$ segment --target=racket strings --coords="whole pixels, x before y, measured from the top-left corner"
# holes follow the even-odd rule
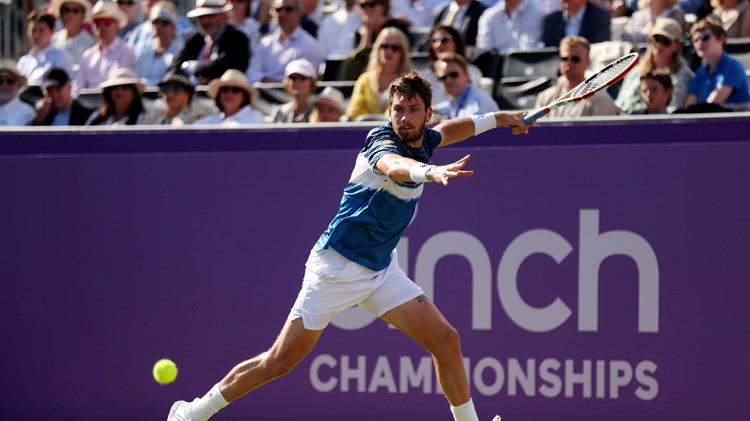
[[[608,84],[615,79],[619,79],[618,76],[630,67],[633,62],[636,58],[629,56],[624,59],[611,64],[605,68],[601,70],[596,74],[582,83],[574,89],[573,94],[574,97],[582,96],[588,93],[597,91],[603,86]]]

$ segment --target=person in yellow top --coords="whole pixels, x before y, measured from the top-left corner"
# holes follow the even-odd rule
[[[389,27],[382,30],[376,39],[371,53],[367,69],[356,81],[347,110],[347,114],[350,120],[355,120],[359,117],[369,114],[384,114],[387,104],[386,99],[388,85],[400,75],[411,69],[411,61],[408,53],[409,45],[406,36],[398,29]]]

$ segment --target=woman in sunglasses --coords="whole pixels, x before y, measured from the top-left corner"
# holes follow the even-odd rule
[[[175,58],[179,53],[184,44],[181,38],[177,36],[176,29],[177,21],[179,16],[176,7],[171,2],[159,1],[151,7],[149,17],[152,27],[154,38],[150,44],[139,44],[133,47],[137,59],[135,70],[138,77],[146,80],[148,86],[157,86],[172,65]]]
[[[297,123],[308,122],[312,111],[312,103],[311,98],[315,91],[316,87],[317,73],[312,63],[304,59],[298,59],[290,62],[285,69],[285,75],[284,86],[286,91],[291,97],[290,101],[275,108],[271,114],[270,120],[276,123]]]
[[[194,122],[193,125],[211,125],[234,126],[246,124],[260,124],[264,122],[262,113],[252,107],[252,102],[257,98],[258,92],[248,81],[245,73],[234,69],[229,69],[221,77],[210,82],[208,86],[208,96],[215,99],[215,104],[219,112],[209,115]]]
[[[369,114],[383,114],[386,110],[386,96],[389,85],[400,75],[412,69],[411,62],[408,52],[408,40],[402,31],[393,27],[389,27],[382,30],[374,43],[367,69],[356,81],[347,110],[347,114],[352,121],[358,117]]]
[[[694,76],[693,72],[683,58],[681,40],[683,32],[679,23],[673,19],[665,18],[658,18],[648,35],[648,46],[645,54],[637,71],[630,72],[624,79],[615,102],[618,107],[625,112],[629,113],[637,109],[645,108],[646,104],[641,92],[641,77],[658,70],[668,71],[672,78],[673,91],[669,109],[673,111],[683,107],[688,95],[688,88]]]
[[[733,107],[750,105],[750,88],[743,64],[729,56],[725,50],[727,35],[721,24],[710,19],[704,19],[695,23],[691,29],[691,38],[697,55],[703,59],[704,64],[698,68],[691,84],[685,107],[702,105],[692,110],[697,111],[721,111],[725,106]]]
[[[131,69],[118,69],[112,73],[108,79],[99,85],[102,92],[103,103],[99,111],[92,114],[85,125],[104,125],[108,126],[137,125],[145,124],[146,120],[145,109],[142,100],[144,85],[135,75]]]
[[[674,19],[680,26],[682,34],[686,33],[688,28],[685,19],[685,14],[680,5],[679,0],[638,0],[638,7],[640,8],[633,13],[624,29],[623,40],[638,44],[648,42],[652,30],[655,25],[657,19],[661,17]]]
[[[462,36],[458,30],[451,26],[447,25],[438,25],[432,29],[428,40],[429,44],[428,54],[430,63],[429,69],[423,73],[424,77],[431,83],[433,90],[433,96],[432,105],[444,102],[451,99],[446,92],[436,75],[434,66],[437,59],[438,55],[445,53],[456,53],[466,58],[466,47]],[[479,86],[479,83],[483,75],[480,69],[474,65],[468,62],[467,69],[470,83],[475,86]]]
[[[147,124],[181,126],[188,125],[203,117],[204,113],[192,105],[192,99],[194,95],[194,88],[189,79],[185,74],[178,70],[174,70],[167,73],[163,79],[159,84],[160,99],[156,104],[158,108],[147,116]]]
[[[52,37],[52,41],[56,48],[63,49],[67,51],[71,57],[73,65],[73,72],[77,71],[80,62],[84,51],[96,44],[96,38],[84,28],[84,24],[90,13],[90,3],[86,0],[54,0],[52,6],[55,16],[62,20],[64,27],[56,32]]]

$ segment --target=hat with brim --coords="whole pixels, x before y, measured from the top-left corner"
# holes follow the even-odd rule
[[[195,8],[187,12],[186,16],[189,18],[194,18],[202,16],[225,13],[231,10],[233,6],[225,1],[227,0],[197,0]]]
[[[25,85],[27,80],[19,71],[17,67],[17,62],[12,59],[2,59],[0,62],[0,75],[12,76],[22,81],[22,85]]]
[[[163,88],[170,84],[178,84],[184,86],[190,90],[190,91],[194,91],[194,86],[186,75],[177,71],[169,71],[164,77],[158,84],[158,88]]]
[[[654,37],[652,36],[659,35],[664,36],[674,41],[680,40],[683,35],[683,31],[682,27],[676,20],[669,18],[663,17],[659,17],[655,22],[652,28],[649,32],[649,36]]]
[[[179,17],[177,12],[172,3],[167,2],[163,1],[158,1],[160,2],[155,3],[150,10],[149,19],[152,22],[157,19],[166,20],[170,22],[174,25],[176,25]]]
[[[215,79],[208,84],[208,95],[212,98],[216,98],[221,88],[226,87],[237,87],[244,90],[249,94],[250,102],[254,102],[258,95],[257,91],[248,81],[245,73],[235,69],[228,69],[219,79]]]
[[[107,88],[118,86],[134,85],[140,94],[143,94],[145,86],[141,79],[137,78],[134,72],[127,68],[120,68],[111,72],[107,80],[99,84],[99,88],[103,91]]]
[[[58,18],[62,18],[61,9],[63,4],[68,3],[73,3],[82,6],[84,10],[84,18],[90,14],[91,8],[90,3],[86,0],[54,0],[52,3],[52,7],[54,15]]]
[[[93,21],[99,18],[110,18],[117,22],[119,28],[124,28],[127,24],[127,17],[124,12],[122,12],[115,2],[103,1],[99,0],[94,6],[91,11]]]
[[[328,86],[314,99],[314,104],[324,104],[335,108],[343,114],[345,112],[344,105],[344,96],[341,91],[335,88]]]

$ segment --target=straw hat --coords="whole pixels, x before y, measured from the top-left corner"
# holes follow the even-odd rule
[[[21,79],[21,85],[25,85],[27,80],[19,71],[17,67],[17,63],[14,59],[7,58],[0,60],[0,75],[9,75],[13,76],[17,79]]]
[[[660,35],[664,36],[674,41],[680,40],[683,34],[683,30],[680,24],[676,20],[669,18],[663,17],[659,17],[655,22],[652,28],[649,32],[649,36]]]
[[[115,2],[105,1],[99,0],[94,6],[91,11],[93,20],[100,18],[110,18],[117,22],[119,28],[122,28],[127,25],[127,16],[120,9]]]
[[[57,18],[61,18],[61,9],[63,4],[68,3],[73,3],[81,6],[84,10],[84,18],[89,16],[91,10],[91,6],[88,0],[53,0],[52,5],[53,13]]]
[[[316,104],[324,104],[335,108],[343,114],[345,112],[344,103],[344,96],[341,91],[328,85],[315,99],[314,102]]]
[[[247,92],[250,98],[250,102],[254,102],[258,95],[257,91],[248,81],[244,72],[234,69],[228,69],[219,79],[215,79],[208,84],[208,95],[212,98],[217,98],[220,88],[228,86],[239,87]]]
[[[227,12],[232,10],[232,5],[227,3],[226,0],[196,0],[196,7],[188,12],[186,15],[189,18],[194,18],[202,16],[218,14]]]
[[[139,93],[142,95],[144,91],[144,83],[138,78],[136,76],[132,69],[124,68],[120,68],[111,72],[107,80],[99,84],[99,88],[103,91],[105,88],[117,86],[130,85],[135,85]]]

